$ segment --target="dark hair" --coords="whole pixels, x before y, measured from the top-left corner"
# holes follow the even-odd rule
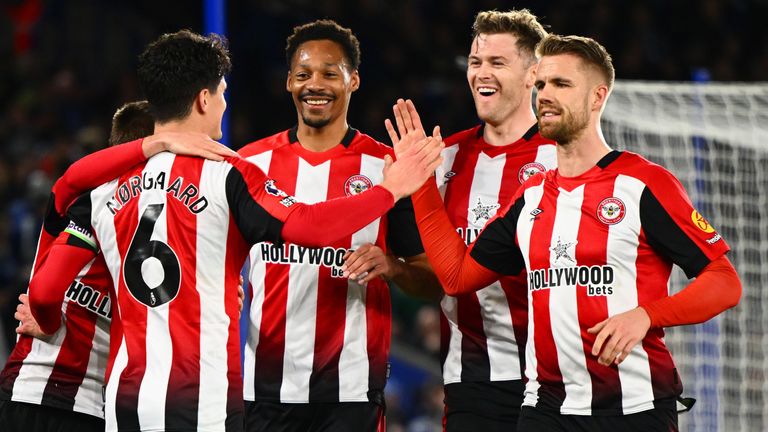
[[[548,34],[543,25],[539,23],[538,18],[527,9],[502,12],[494,10],[479,12],[476,16],[473,26],[473,32],[472,36],[473,40],[480,34],[497,34],[508,33],[516,36],[517,40],[516,45],[520,52],[529,56],[532,62],[535,60],[535,52],[537,44]]]
[[[165,34],[149,45],[139,57],[138,74],[140,84],[150,105],[150,110],[157,122],[162,123],[185,118],[190,114],[193,101],[201,90],[207,89],[215,93],[221,80],[231,70],[231,62],[225,40],[214,33],[206,37],[187,30],[182,30],[175,33]]]
[[[350,29],[341,26],[334,21],[325,19],[327,20],[319,20],[293,28],[293,33],[287,38],[286,45],[286,59],[288,67],[290,68],[293,57],[299,46],[305,42],[317,40],[329,40],[340,45],[348,62],[352,70],[358,69],[360,64],[360,50],[359,41]]]
[[[537,48],[537,54],[539,57],[566,54],[575,55],[588,65],[597,69],[604,78],[610,90],[614,84],[615,74],[611,56],[603,46],[593,39],[587,37],[575,36],[563,36],[550,34],[540,42]]]
[[[115,113],[112,120],[112,125],[109,138],[109,145],[111,146],[139,139],[153,134],[155,121],[149,110],[149,103],[145,100],[140,101],[130,102],[120,107]]]

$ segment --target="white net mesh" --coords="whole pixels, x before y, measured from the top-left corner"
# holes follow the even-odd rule
[[[766,431],[768,427],[768,296],[768,84],[709,84],[626,82],[618,81],[603,116],[603,130],[607,141],[613,148],[634,151],[666,167],[681,180],[696,208],[717,228],[732,248],[729,256],[740,274],[744,289],[740,306],[704,324],[668,329],[667,343],[673,353],[685,387],[684,396],[696,397],[699,401],[692,411],[680,416],[681,431]],[[675,270],[671,291],[676,292],[688,282],[680,270]]]

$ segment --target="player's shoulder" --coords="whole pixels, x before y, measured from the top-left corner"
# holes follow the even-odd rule
[[[379,158],[384,158],[385,155],[393,156],[394,152],[392,147],[384,143],[380,142],[371,136],[356,129],[350,128],[350,133],[345,137],[343,142],[349,150],[360,154],[364,154]]]
[[[246,144],[238,150],[238,153],[245,158],[278,148],[279,147],[290,144],[289,134],[290,130],[285,130],[273,135]]]
[[[664,167],[647,159],[639,154],[628,151],[622,151],[606,168],[616,171],[619,175],[624,175],[638,179],[647,186],[652,188],[663,187],[673,184],[679,184],[679,180],[668,170]]]
[[[479,139],[482,135],[482,123],[471,128],[454,133],[443,140],[447,148],[448,147],[456,145],[471,145]]]

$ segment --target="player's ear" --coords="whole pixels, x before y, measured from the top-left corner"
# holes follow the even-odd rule
[[[528,68],[526,72],[525,79],[525,84],[527,89],[532,89],[535,83],[538,64],[535,57],[532,60],[531,64]]]
[[[350,88],[353,93],[355,91],[359,88],[360,84],[360,77],[359,73],[357,69],[354,69],[350,75]]]
[[[593,110],[602,111],[604,107],[607,100],[609,94],[609,90],[607,84],[601,83],[596,86],[593,90],[593,97],[594,99],[592,105]]]
[[[204,113],[208,110],[209,104],[210,91],[206,88],[199,91],[195,100],[195,107],[199,113]]]
[[[287,74],[286,81],[286,91],[291,92],[292,80],[292,75],[290,69]]]

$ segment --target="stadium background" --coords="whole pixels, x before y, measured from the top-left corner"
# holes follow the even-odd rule
[[[446,134],[470,127],[477,122],[462,63],[469,49],[472,19],[478,10],[528,7],[554,32],[595,37],[613,54],[618,80],[690,81],[765,81],[768,72],[768,33],[764,31],[768,3],[762,0],[643,1],[336,1],[278,0],[228,1],[226,23],[235,68],[228,79],[229,144],[235,148],[295,124],[295,109],[285,89],[284,40],[294,26],[317,18],[332,18],[353,29],[362,43],[361,89],[352,97],[349,124],[383,141],[386,137],[383,120],[397,97],[413,98],[429,125],[440,124]],[[52,183],[71,162],[106,143],[110,117],[118,105],[141,97],[135,80],[136,57],[147,43],[163,33],[185,28],[203,32],[203,2],[99,1],[96,0],[3,0],[0,4],[0,318],[6,334],[0,335],[0,366],[13,343],[13,312],[17,295],[25,289],[41,220],[40,217]],[[388,384],[390,431],[434,431],[442,413],[442,391],[438,374],[439,326],[436,306],[408,299],[393,291],[393,377]],[[755,409],[740,409],[747,417],[734,428],[706,400],[708,395],[717,400],[730,390],[712,382],[712,389],[695,392],[704,406],[683,417],[684,430],[759,430],[768,425],[768,409],[762,395],[766,391],[765,317],[743,318],[767,305],[764,294],[744,292],[759,299],[728,313],[726,322],[740,325],[726,331],[753,335],[756,346],[748,356],[750,374],[741,374],[739,382],[756,382],[754,395],[741,398]],[[697,348],[698,339],[681,338],[682,345],[693,358],[704,355],[703,363],[691,363],[693,369],[701,367],[704,375],[708,357],[721,364],[733,357],[735,373],[719,366],[710,380],[716,381],[729,373],[739,374],[739,350],[720,354],[720,346]],[[755,193],[765,193],[766,146],[736,157],[735,171],[741,158],[757,159]],[[757,264],[768,258],[766,229],[757,229]],[[765,197],[758,200],[756,216],[748,223],[767,225]],[[764,269],[744,289],[762,290],[768,278]],[[721,165],[692,162],[695,171],[706,177]],[[716,200],[707,206],[717,226],[723,220]],[[706,148],[708,155],[720,147],[694,141],[694,149]],[[706,193],[698,178],[684,183]],[[627,134],[609,130],[609,142]],[[710,339],[713,334],[706,326],[701,338]],[[741,232],[723,233],[732,242]],[[768,107],[768,98],[759,96],[760,107]],[[718,323],[715,341],[722,340]]]

